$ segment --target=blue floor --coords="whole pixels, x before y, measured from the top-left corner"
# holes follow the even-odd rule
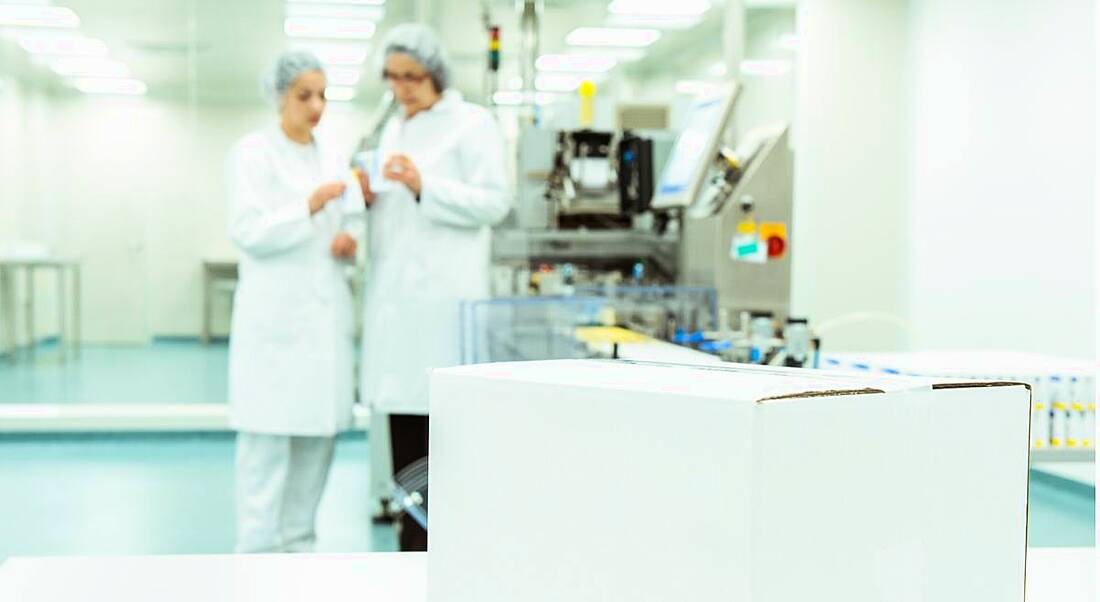
[[[158,340],[148,345],[122,346],[84,345],[79,357],[62,361],[56,345],[40,345],[32,359],[22,352],[13,363],[8,357],[0,357],[0,403],[221,403],[226,401],[227,382],[228,346],[223,342],[204,346],[193,340]]]
[[[234,540],[233,477],[233,435],[178,435],[0,436],[0,559],[15,555],[124,554],[203,554],[232,552]],[[318,516],[318,551],[348,553],[396,549],[393,527],[372,525],[369,516],[368,445],[364,435],[349,435],[339,439],[333,470]],[[1033,473],[1030,504],[1030,546],[1093,546],[1095,529],[1095,490]]]
[[[234,544],[233,463],[233,435],[180,434],[174,435],[0,436],[0,559],[18,555],[157,554],[203,554],[232,553]],[[371,525],[368,501],[368,444],[363,434],[340,437],[337,446],[333,467],[318,516],[318,551],[347,553],[396,550],[393,527]]]

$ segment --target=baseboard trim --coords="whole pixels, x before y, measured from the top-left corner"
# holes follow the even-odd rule
[[[0,434],[23,433],[121,433],[132,432],[155,433],[180,432],[230,432],[228,404],[175,404],[149,403],[145,404],[0,404]],[[353,410],[353,430],[369,430],[370,411],[356,404]]]

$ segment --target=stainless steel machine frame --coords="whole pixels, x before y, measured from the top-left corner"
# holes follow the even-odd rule
[[[718,306],[736,316],[741,311],[771,311],[780,321],[789,315],[791,290],[791,258],[798,241],[789,244],[783,257],[760,264],[732,260],[729,250],[738,226],[745,216],[741,209],[743,199],[750,197],[754,206],[753,216],[757,222],[780,222],[786,224],[788,232],[793,231],[793,157],[789,144],[789,130],[784,130],[782,134],[769,142],[750,165],[725,204],[715,215],[703,218],[683,218],[678,268],[678,282],[683,285],[710,286],[718,290]]]

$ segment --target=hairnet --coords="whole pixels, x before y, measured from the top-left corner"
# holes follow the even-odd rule
[[[450,85],[450,66],[448,56],[435,32],[428,26],[410,23],[399,25],[393,28],[384,39],[380,60],[384,62],[391,54],[400,53],[409,55],[427,71],[438,92],[444,91]]]
[[[314,70],[325,71],[320,61],[313,53],[302,50],[294,50],[282,53],[269,70],[262,80],[262,87],[264,96],[278,105],[290,89],[297,78],[305,72]]]

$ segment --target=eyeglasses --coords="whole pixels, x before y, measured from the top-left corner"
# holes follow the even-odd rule
[[[425,73],[418,74],[408,73],[399,74],[384,70],[382,76],[384,80],[390,83],[408,83],[419,84],[426,80],[429,76]]]

